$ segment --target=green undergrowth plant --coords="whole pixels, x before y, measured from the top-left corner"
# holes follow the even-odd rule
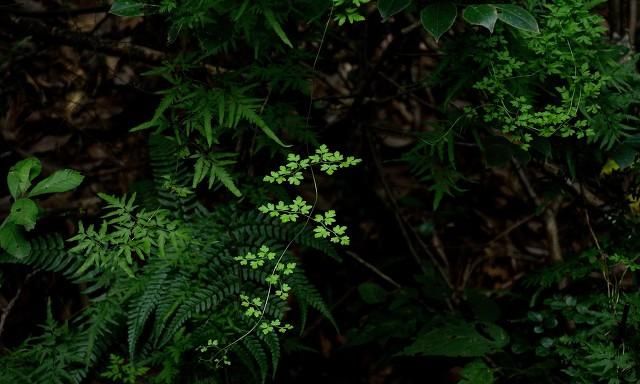
[[[490,33],[469,28],[460,38],[450,40],[442,46],[446,55],[434,75],[424,81],[442,91],[442,117],[429,132],[421,133],[417,145],[404,156],[418,176],[432,185],[434,193],[434,206],[438,206],[442,197],[460,191],[465,175],[457,158],[461,150],[455,143],[471,141],[478,147],[488,167],[500,167],[508,164],[514,158],[524,166],[530,161],[552,161],[560,163],[570,177],[575,177],[578,159],[574,153],[575,147],[588,148],[596,154],[590,159],[600,159],[602,167],[609,158],[613,167],[625,168],[631,165],[637,151],[638,118],[634,115],[640,98],[637,91],[640,79],[635,69],[636,57],[625,47],[607,41],[604,18],[593,8],[600,3],[565,0],[553,2],[528,2],[539,25],[539,32],[510,28],[497,24]],[[481,99],[480,104],[461,108],[453,107],[451,101],[472,96]],[[467,69],[471,66],[478,69],[470,73]]]
[[[528,278],[528,284],[539,291],[531,299],[530,308],[524,321],[529,331],[519,340],[536,339],[534,344],[521,342],[513,344],[513,349],[521,355],[534,354],[544,364],[557,370],[559,376],[576,383],[634,383],[638,381],[637,367],[640,362],[638,330],[640,326],[640,314],[638,307],[640,296],[629,280],[637,271],[637,254],[613,253],[609,255],[596,249],[592,249],[561,265],[542,271]],[[567,280],[569,285],[565,292],[556,292],[552,288],[558,284],[567,284]],[[570,288],[581,287],[580,291]]]
[[[457,3],[445,0],[431,3],[424,6],[417,1],[411,0],[378,0],[377,7],[384,21],[405,10],[419,10],[420,25],[437,41],[448,31],[452,28],[459,16],[470,25],[480,26],[492,33],[498,21],[519,30],[535,33],[539,32],[538,24],[534,16],[526,9],[517,4],[501,3],[491,3],[465,4],[461,6]],[[462,12],[458,13],[460,7]]]
[[[520,3],[537,19],[536,29],[498,23],[501,5],[469,5],[461,15],[469,24],[483,26],[455,28],[456,37],[441,40],[444,57],[435,73],[425,81],[441,103],[440,119],[418,134],[415,146],[402,155],[415,175],[432,191],[434,210],[442,205],[443,197],[455,195],[472,186],[482,168],[495,168],[499,172],[521,172],[532,169],[541,170],[543,182],[537,186],[536,209],[544,212],[549,201],[559,196],[558,180],[600,183],[611,181],[602,177],[613,174],[633,180],[637,171],[638,101],[637,57],[626,46],[608,41],[605,20],[598,6],[604,2],[560,1],[532,1]],[[508,294],[500,300],[511,305],[508,313],[497,314],[498,304],[475,292],[465,292],[450,317],[441,318],[446,300],[429,297],[424,291],[444,291],[440,289],[405,288],[392,292],[368,285],[360,290],[363,301],[377,308],[349,335],[356,346],[378,344],[388,359],[435,357],[459,368],[459,383],[544,383],[638,383],[637,245],[634,241],[638,222],[619,218],[608,222],[621,235],[590,247],[583,254],[534,274],[526,287]],[[421,24],[437,39],[451,28],[458,14],[456,5],[443,2],[425,7]],[[392,14],[411,9],[411,1],[381,1]],[[620,196],[616,207],[628,204],[633,214],[638,212],[636,193]],[[483,167],[467,161],[476,157],[484,158]],[[426,311],[416,314],[414,299]],[[457,208],[453,201],[442,216]],[[517,306],[527,302],[525,311]]]
[[[606,43],[603,19],[589,8],[594,4],[570,0],[544,4],[544,12],[540,14],[541,31],[538,35],[514,36],[499,28],[491,37],[477,39],[477,55],[473,56],[477,66],[487,69],[487,74],[473,84],[474,88],[486,94],[487,102],[478,115],[487,124],[497,125],[504,136],[528,150],[534,138],[551,136],[587,138],[608,149],[623,139],[625,134],[635,130],[627,124],[636,120],[630,113],[630,107],[638,103],[638,96],[634,89],[638,79],[633,70],[633,58],[627,58],[628,64],[619,64],[625,60],[623,48]]]
[[[451,292],[434,270],[430,269],[423,274],[416,274],[412,283],[397,289],[389,290],[374,282],[365,282],[358,287],[360,303],[367,310],[359,309],[368,315],[345,334],[349,341],[348,348],[353,349],[363,348],[375,350],[378,365],[383,366],[392,362],[399,364],[410,360],[424,361],[430,358],[449,364],[459,364],[462,368],[461,383],[491,384],[499,375],[486,363],[490,357],[503,353],[510,343],[510,336],[501,323],[504,319],[499,307],[494,300],[478,290],[468,290],[464,294],[457,310],[451,310],[450,302]],[[399,380],[412,380],[412,377],[398,376]]]
[[[414,276],[415,281],[400,288],[390,289],[373,282],[362,283],[358,288],[360,299],[355,311],[368,314],[346,333],[349,354],[364,349],[375,352],[377,368],[393,362],[399,365],[411,358],[426,362],[436,360],[441,364],[455,368],[459,374],[459,383],[633,383],[637,383],[640,358],[640,340],[638,333],[640,326],[640,295],[637,289],[638,256],[634,238],[625,237],[624,241],[605,241],[602,249],[591,248],[556,265],[540,269],[526,277],[522,285],[510,292],[493,292],[470,288],[458,295],[458,303],[452,308],[450,304],[451,293],[432,269]],[[412,380],[398,373],[397,380]]]
[[[40,161],[35,158],[27,158],[16,163],[9,171],[7,177],[7,185],[11,196],[13,200],[9,214],[0,225],[0,248],[14,256],[20,258],[27,257],[31,251],[31,246],[25,237],[24,232],[32,231],[35,227],[41,211],[34,198],[44,195],[69,191],[77,187],[83,180],[83,176],[74,170],[66,169],[57,171],[32,186],[33,181],[40,175],[42,168]]]
[[[318,146],[316,133],[309,128],[297,111],[302,106],[291,102],[292,97],[308,101],[310,70],[304,63],[312,61],[314,55],[301,43],[321,40],[324,24],[319,19],[329,12],[339,20],[353,22],[360,20],[359,10],[365,1],[298,0],[287,2],[269,0],[256,2],[241,0],[222,0],[178,2],[170,0],[151,3],[128,1],[115,1],[110,12],[120,16],[164,16],[169,24],[167,38],[170,48],[179,42],[184,48],[179,53],[145,74],[162,80],[162,88],[157,92],[161,99],[150,120],[133,127],[133,131],[150,130],[171,135],[184,146],[180,156],[192,164],[194,168],[192,184],[194,188],[204,182],[210,187],[221,185],[237,196],[243,195],[233,170],[238,154],[228,149],[238,142],[251,143],[242,148],[242,152],[251,154],[266,148],[272,153],[284,153],[284,149],[295,142]],[[297,31],[292,26],[309,25]]]
[[[284,212],[269,214],[231,203],[208,210],[199,201],[191,189],[193,177],[188,164],[176,156],[181,147],[176,140],[156,135],[151,138],[151,157],[155,182],[139,184],[136,193],[120,197],[100,194],[105,203],[100,223],[78,224],[78,233],[65,243],[58,234],[31,239],[31,253],[22,259],[6,253],[1,256],[0,262],[24,264],[43,271],[55,272],[80,285],[90,304],[77,315],[61,324],[50,315],[42,335],[30,338],[20,347],[0,359],[1,382],[21,383],[84,382],[98,376],[116,382],[170,383],[203,380],[210,382],[264,382],[275,373],[281,353],[280,337],[297,326],[303,330],[309,308],[313,308],[333,322],[331,314],[317,290],[310,284],[291,250],[292,245],[336,256],[332,243],[349,244],[346,227],[334,225],[334,212],[317,213],[299,198]],[[329,174],[360,162],[321,146],[310,159],[286,163],[285,168],[297,175],[314,167]],[[302,322],[296,322],[287,314],[293,301],[299,305]],[[314,220],[313,228],[300,220],[305,215]]]

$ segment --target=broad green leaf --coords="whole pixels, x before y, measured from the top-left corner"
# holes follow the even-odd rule
[[[444,326],[433,328],[425,332],[420,333],[414,343],[403,350],[400,355],[409,355],[438,356],[461,357],[480,357],[499,350],[507,344],[508,340],[508,336],[503,329],[494,324],[482,322],[469,323],[459,320],[452,319],[450,323]]]
[[[492,5],[486,4],[481,4],[477,5],[471,5],[466,7],[463,12],[463,17],[465,21],[473,25],[478,25],[482,26],[486,28],[491,32],[493,32],[496,22],[498,18],[498,12],[496,7]]]
[[[462,380],[458,384],[494,384],[494,377],[493,372],[485,363],[480,360],[476,360],[466,364],[461,373]]]
[[[32,230],[35,226],[37,218],[38,212],[38,208],[35,202],[30,199],[23,198],[17,200],[12,206],[8,220],[16,224],[24,226],[27,231]]]
[[[115,0],[112,5],[109,12],[117,16],[125,17],[129,17],[144,16],[144,4],[140,3],[136,1],[128,0]]]
[[[41,173],[41,164],[39,160],[35,158],[27,158],[17,163],[12,167],[10,169],[7,176],[7,182],[10,193],[13,198],[17,199],[25,193],[27,189],[31,186],[31,182]]]
[[[65,169],[57,171],[48,177],[41,181],[30,191],[29,196],[30,197],[36,196],[48,193],[56,193],[65,192],[73,189],[80,185],[84,178],[80,173],[74,170]]]
[[[3,226],[0,229],[0,247],[13,256],[17,258],[23,258],[29,255],[31,251],[31,245],[24,237],[21,232],[21,230],[16,224],[9,222],[5,222]]]
[[[451,28],[457,16],[457,8],[455,4],[448,2],[439,2],[426,6],[420,14],[423,27],[438,41],[443,34]]]
[[[377,284],[369,282],[367,282],[358,286],[358,291],[363,301],[368,304],[377,304],[383,302],[387,293],[382,287]]]
[[[539,27],[534,17],[527,11],[521,7],[509,4],[493,4],[498,10],[498,19],[511,26],[525,31],[539,33]]]
[[[279,22],[274,15],[272,10],[267,8],[264,11],[265,18],[270,27],[271,27],[278,36],[285,44],[291,48],[293,48],[293,46],[286,34],[282,28]]]
[[[377,6],[380,13],[384,21],[385,20],[394,15],[404,10],[411,4],[411,0],[378,0]]]
[[[625,169],[633,164],[638,153],[637,147],[624,143],[614,148],[611,154],[611,158],[616,162],[621,169]]]

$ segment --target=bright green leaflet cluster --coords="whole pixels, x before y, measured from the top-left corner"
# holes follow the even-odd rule
[[[206,353],[209,349],[214,348],[216,348],[217,349],[219,345],[219,340],[215,339],[209,339],[207,342],[207,344],[199,347],[198,350],[198,351],[202,353]]]
[[[14,201],[9,214],[0,226],[0,247],[15,257],[23,258],[28,256],[31,251],[31,246],[24,236],[23,231],[30,231],[34,229],[39,213],[39,207],[32,198],[46,194],[66,192],[75,188],[83,182],[84,177],[74,170],[66,169],[57,171],[39,182],[31,188],[33,181],[40,175],[42,168],[40,161],[35,158],[27,158],[15,164],[9,171],[7,178],[8,189]]]
[[[220,350],[219,346],[220,344],[219,340],[215,339],[209,339],[206,345],[203,345],[197,348],[198,351],[203,354],[208,352],[212,349],[218,351]],[[224,366],[230,366],[231,362],[227,353],[225,353],[220,357],[216,357],[212,360],[216,365],[217,369]]]
[[[265,182],[281,184],[286,182],[295,186],[300,185],[304,179],[303,172],[311,167],[319,166],[321,171],[332,176],[337,170],[347,168],[358,164],[363,160],[350,156],[345,156],[338,151],[330,151],[326,145],[321,145],[314,154],[304,158],[296,154],[289,154],[285,165],[280,166],[277,171],[273,171],[263,178]],[[283,200],[276,203],[267,203],[258,208],[261,213],[274,217],[278,217],[283,223],[294,222],[303,217],[316,224],[313,235],[317,238],[330,239],[331,242],[349,246],[350,240],[346,233],[346,226],[335,225],[335,211],[331,210],[324,213],[311,216],[313,207],[298,195],[292,202],[287,204]]]
[[[302,172],[312,166],[320,166],[320,170],[329,175],[333,175],[337,170],[350,167],[359,164],[362,160],[351,156],[345,156],[338,151],[331,152],[325,144],[316,149],[315,154],[305,158],[301,158],[298,154],[289,154],[287,158],[287,163],[279,167],[278,171],[273,171],[268,175],[263,178],[265,182],[281,184],[286,182],[292,185],[300,185],[304,178]]]
[[[474,84],[474,88],[484,93],[488,99],[480,113],[482,119],[489,125],[498,127],[504,136],[527,150],[536,136],[548,137],[553,136],[585,138],[597,136],[598,132],[590,124],[590,118],[601,111],[601,95],[612,79],[611,75],[601,72],[611,70],[613,63],[607,58],[595,56],[603,50],[597,49],[602,43],[605,30],[600,16],[589,11],[589,7],[582,2],[574,0],[563,0],[546,5],[547,13],[541,17],[540,33],[523,35],[515,41],[508,38],[508,31],[498,28],[495,35],[488,38],[475,37],[479,51],[477,55],[472,55],[477,63],[487,69],[487,75]],[[541,91],[531,87],[535,84],[552,84],[557,84]]]
[[[258,318],[262,316],[262,309],[264,304],[264,300],[260,297],[254,297],[250,298],[248,295],[242,294],[240,295],[241,303],[242,307],[246,308],[244,314],[248,317],[253,317]]]
[[[278,283],[282,281],[281,276],[287,276],[292,274],[296,266],[296,262],[282,263],[283,262],[272,263],[276,258],[276,253],[271,251],[269,247],[262,245],[256,253],[249,252],[243,256],[238,256],[233,259],[239,262],[241,266],[249,266],[251,269],[256,270],[267,265],[268,269],[272,272],[265,278],[265,282],[271,286],[277,285]],[[291,288],[289,284],[283,283],[278,288],[275,293],[281,300],[285,300],[288,298]],[[247,298],[243,300],[243,306],[247,307],[246,303],[250,303]],[[246,315],[251,316],[251,314]]]
[[[269,247],[263,245],[256,254],[249,252],[245,256],[240,256],[233,258],[237,261],[239,261],[241,266],[248,266],[254,270],[261,268],[268,262],[273,261],[276,257],[276,253],[271,251]],[[295,262],[284,263],[279,262],[274,266],[273,262],[267,266],[274,272],[265,277],[265,282],[271,286],[276,285],[282,280],[280,276],[287,276],[292,274],[296,266]],[[291,288],[288,284],[283,283],[276,292],[276,296],[283,300],[287,299]],[[243,299],[243,303],[249,302]]]
[[[298,263],[283,260],[286,254],[286,248],[279,255],[266,245],[261,245],[257,251],[234,257],[235,261],[243,267],[256,271],[260,270],[265,271],[267,275],[264,280],[269,287],[265,298],[249,295],[244,293],[239,296],[245,317],[259,319],[258,329],[264,336],[273,332],[284,333],[294,327],[289,324],[284,324],[280,319],[264,320],[269,302],[271,289],[275,287],[274,295],[282,301],[287,301],[292,288],[286,278],[293,275]],[[303,218],[317,225],[313,229],[314,238],[327,239],[334,243],[348,245],[350,240],[346,233],[346,226],[335,225],[335,211],[330,210],[322,214],[313,214],[314,207],[305,201],[301,196],[297,196],[291,203],[287,204],[282,201],[275,203],[267,203],[257,208],[260,212],[279,219],[282,224],[292,224]],[[289,154],[287,158],[288,163],[264,178],[266,182],[281,184],[286,181],[292,185],[300,185],[304,179],[303,172],[313,166],[320,166],[320,170],[330,175],[337,170],[358,164],[361,160],[351,156],[346,157],[339,152],[331,152],[325,144],[316,149],[314,154],[304,159],[295,154]],[[225,347],[220,351],[224,352],[229,347]]]
[[[333,0],[333,6],[337,9],[333,12],[335,13],[334,19],[340,26],[344,24],[348,21],[350,25],[356,22],[363,21],[365,20],[365,18],[360,11],[360,7],[370,2],[372,0]]]
[[[256,254],[249,252],[243,256],[238,256],[233,259],[240,262],[240,265],[245,266],[249,266],[253,269],[257,269],[265,265],[265,262],[274,260],[276,256],[276,253],[271,251],[267,246],[263,245]]]
[[[275,296],[283,301],[287,300],[292,289],[290,285],[284,282],[284,278],[293,274],[296,267],[296,262],[281,262],[279,258],[276,262],[276,253],[271,251],[269,247],[264,245],[255,253],[249,252],[243,256],[239,256],[234,258],[242,266],[249,266],[251,269],[256,270],[266,266],[269,271],[269,275],[265,278],[265,282],[271,287],[276,286]],[[248,295],[240,294],[241,305],[245,310],[244,314],[248,317],[260,318],[264,316],[265,305],[263,299],[259,297],[250,298]],[[275,319],[270,321],[264,320],[260,322],[260,329],[264,335],[276,329],[281,333],[293,328],[290,324],[281,324],[280,320]]]
[[[288,331],[293,329],[293,326],[289,324],[284,324],[279,320],[276,319],[269,322],[262,322],[259,327],[263,334],[267,334],[275,331],[276,329],[278,333],[284,334]]]
[[[98,194],[107,204],[106,208],[109,212],[102,216],[104,220],[97,229],[93,224],[86,227],[80,221],[77,235],[68,240],[78,243],[69,251],[86,257],[84,264],[80,269],[80,273],[91,266],[104,270],[113,271],[120,269],[132,277],[136,263],[135,255],[143,261],[156,252],[161,257],[165,257],[169,247],[173,251],[185,249],[192,238],[179,221],[171,219],[168,211],[159,209],[152,211],[141,209],[134,205],[137,194],[133,193],[129,199],[125,196],[118,198],[104,194]]]
[[[334,225],[336,221],[335,216],[335,210],[330,210],[322,214],[317,214],[312,217],[311,215],[312,206],[304,201],[302,197],[299,196],[289,204],[279,200],[278,204],[268,203],[259,207],[259,211],[272,217],[278,217],[283,223],[294,222],[301,218],[305,218],[317,225],[313,229],[315,238],[329,239],[332,243],[338,243],[342,245],[349,245],[350,239],[346,233],[346,226]]]

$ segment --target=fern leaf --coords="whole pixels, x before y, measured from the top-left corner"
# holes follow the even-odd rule
[[[293,48],[293,46],[286,34],[282,28],[279,22],[276,18],[272,10],[267,8],[264,11],[265,18],[268,24],[285,44],[291,48]]]
[[[331,322],[335,329],[339,332],[338,326],[333,317],[330,310],[317,290],[307,279],[305,275],[297,269],[296,270],[289,281],[296,298],[301,305],[301,309],[305,311],[307,307],[312,307],[322,314],[325,318]]]
[[[256,363],[259,369],[259,374],[260,382],[265,383],[268,372],[268,357],[259,340],[254,334],[250,334],[245,337],[242,342]]]
[[[149,317],[156,306],[163,290],[162,288],[168,274],[167,268],[159,268],[148,280],[142,290],[142,294],[130,302],[128,316],[128,343],[130,358],[134,358],[137,342]]]

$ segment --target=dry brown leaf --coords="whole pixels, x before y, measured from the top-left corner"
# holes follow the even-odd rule
[[[31,146],[28,151],[33,154],[36,153],[42,153],[47,152],[54,151],[65,145],[68,142],[72,135],[68,134],[68,135],[57,136],[49,135],[43,137]]]

